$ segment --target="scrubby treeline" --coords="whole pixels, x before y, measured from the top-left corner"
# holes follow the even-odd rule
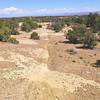
[[[29,32],[33,30],[31,29],[35,29],[39,27],[39,26],[36,21],[35,21],[31,18],[28,17],[22,20],[22,23],[23,21],[21,28],[22,31]]]
[[[20,22],[22,22],[21,29],[23,31],[29,32],[33,30],[31,29],[35,29],[39,27],[39,28],[43,26],[38,25],[35,21],[34,21],[30,18],[25,18],[21,20],[20,21],[20,17],[19,19],[17,18],[9,18],[5,19],[0,19],[0,41],[4,42],[8,42],[16,44],[19,43],[16,39],[16,38],[11,37],[11,35],[18,35],[22,33],[18,33],[20,32],[18,30],[20,26],[19,25]]]
[[[18,42],[16,39],[11,37],[11,35],[17,35],[20,33],[17,31],[18,25],[18,23],[16,19],[14,18],[10,19],[0,19],[0,41],[4,42],[8,42],[12,43],[17,44]]]
[[[37,23],[44,22],[51,22],[53,27],[55,27],[51,29],[57,30],[58,28],[58,32],[61,28],[61,26],[68,25],[73,26],[82,24],[87,26],[88,27],[92,28],[94,32],[96,32],[100,31],[100,16],[98,14],[94,13],[90,13],[89,15],[85,16],[76,16],[62,17],[55,17],[51,16],[43,17],[21,17],[17,18],[5,19],[0,19],[0,22],[3,22],[1,21],[8,23],[13,23],[14,21],[14,26],[12,27],[17,27],[19,22],[24,22],[24,24],[22,28],[23,29],[27,27],[29,28],[27,29],[24,30],[26,31],[31,30],[32,27],[34,29],[40,26],[37,25]],[[1,23],[0,25],[2,25]]]
[[[93,49],[96,45],[98,40],[99,42],[100,40],[100,16],[98,14],[94,13],[95,14],[91,13],[87,16],[79,17],[76,18],[76,20],[74,17],[74,24],[70,23],[72,26],[72,28],[73,30],[68,31],[66,38],[69,39],[70,42],[73,43],[82,43],[83,45],[83,47]],[[78,22],[77,19],[77,18],[78,18]],[[79,21],[80,19],[80,23]]]
[[[31,31],[34,29],[38,28],[42,28],[42,25],[37,24],[43,22],[49,22],[52,24],[48,25],[48,28],[54,30],[56,32],[60,32],[64,27],[65,26],[71,26],[73,30],[71,30],[68,32],[66,37],[71,41],[69,42],[76,43],[83,43],[84,47],[91,48],[93,48],[96,44],[96,34],[100,35],[100,15],[99,15],[95,13],[90,13],[89,15],[85,16],[77,16],[61,17],[49,17],[51,16],[45,17],[28,17],[12,18],[4,19],[0,19],[0,41],[8,41],[9,39],[8,37],[12,38],[11,37],[11,35],[16,35],[21,34],[18,31],[20,21],[22,23],[21,28],[22,31],[30,32]],[[11,41],[13,40],[11,39],[10,39]],[[100,40],[99,37],[98,39]]]
[[[66,37],[71,43],[76,43],[74,44],[81,43],[83,44],[83,47],[92,49],[96,46],[97,42],[96,34],[94,33],[93,32],[90,28],[88,28],[85,26],[76,26],[78,27],[74,27],[73,30],[69,30]]]

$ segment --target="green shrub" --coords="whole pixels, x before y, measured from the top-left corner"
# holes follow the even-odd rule
[[[82,43],[85,48],[93,49],[96,45],[97,43],[96,44],[97,41],[95,32],[94,34],[93,32],[89,27],[89,29],[83,26],[77,26],[79,27],[74,27],[73,30],[68,31],[68,33],[66,37],[68,39],[70,39],[68,40],[72,43]]]
[[[96,19],[98,15],[97,13],[91,13],[87,16],[86,17],[86,25],[89,27],[94,27],[94,26],[96,23]]]
[[[15,39],[17,38],[10,37],[8,41],[9,42],[14,44],[18,44],[20,42]]]
[[[92,49],[97,45],[97,41],[96,36],[95,34],[91,32],[86,32],[88,33],[85,33],[83,44],[84,47],[87,48]]]
[[[11,33],[11,35],[19,35],[20,33],[16,30],[12,30]]]
[[[0,33],[0,41],[3,42],[9,42],[14,44],[18,44],[19,43],[16,39],[16,38],[11,37],[11,35],[7,33]]]
[[[33,32],[31,35],[31,39],[40,39],[40,37],[39,37],[37,32]]]
[[[57,32],[61,31],[64,26],[64,23],[59,21],[57,22],[52,23],[52,25],[50,26],[52,30],[55,30],[53,31]]]
[[[0,41],[5,42],[7,42],[10,37],[10,35],[6,33],[0,33]]]
[[[83,41],[85,32],[86,32],[86,27],[84,26],[76,26],[78,27],[74,27],[73,30],[69,30],[67,35],[66,38],[69,39],[70,42],[73,43],[81,43]]]
[[[33,29],[37,29],[39,27],[37,23],[35,22],[34,21],[31,25],[32,30]]]
[[[39,27],[37,23],[32,21],[25,21],[21,27],[21,30],[27,32],[29,32],[33,30],[31,29],[35,29]]]
[[[75,33],[74,31],[68,31],[68,33],[66,37],[66,40],[68,37],[68,40],[72,43],[78,43],[78,37]]]
[[[21,27],[21,31],[30,32],[31,30],[31,26],[29,24],[25,23],[23,23],[23,25]]]

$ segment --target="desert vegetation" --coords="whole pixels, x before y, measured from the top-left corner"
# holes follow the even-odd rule
[[[91,49],[95,47],[97,43],[96,44],[97,41],[95,32],[94,34],[93,31],[91,29],[87,29],[87,28],[83,26],[79,26],[74,28],[72,29],[74,30],[69,30],[69,31],[66,38],[68,38],[68,40],[72,43],[77,43],[75,44],[80,43],[84,44],[83,45],[83,47],[87,48],[91,48]]]
[[[71,19],[72,29],[74,30],[69,30],[66,36],[67,39],[72,43],[82,43],[83,45],[83,47],[93,49],[96,45],[99,39],[99,33],[100,29],[99,31],[100,27],[99,22],[100,16],[98,14],[94,13],[95,14],[90,13],[88,16],[80,17],[82,18],[78,17],[76,17],[73,19],[72,17],[73,21]],[[98,34],[98,39],[97,37]],[[78,21],[79,19],[79,23]]]
[[[13,19],[0,19],[0,41],[4,42],[8,42],[12,43],[17,44],[18,42],[16,39],[11,37],[11,35],[16,35],[21,34],[17,31],[18,25],[18,23],[15,18],[11,18]]]
[[[25,23],[24,21],[21,27],[21,30],[24,31],[29,32],[33,30],[31,29],[35,29],[39,27],[37,23],[30,20],[26,20]]]
[[[31,39],[32,39],[36,40],[40,38],[37,32],[33,32],[31,35]]]
[[[66,37],[71,43],[82,43],[85,48],[94,48],[96,45],[97,39],[99,42],[100,36],[99,37],[100,29],[100,16],[98,14],[94,13],[90,13],[89,15],[85,16],[78,16],[62,17],[48,17],[50,16],[46,17],[26,17],[18,18],[4,19],[0,19],[0,40],[3,41],[8,41],[7,38],[11,36],[9,35],[18,35],[20,34],[18,30],[19,24],[21,22],[22,22],[21,29],[21,31],[30,32],[35,29],[40,28],[42,28],[42,25],[38,25],[38,23],[44,22],[48,22],[52,23],[47,27],[50,29],[55,31],[56,32],[60,32],[67,24],[67,26],[71,26],[72,28],[72,30],[70,30],[65,34],[67,34]],[[31,36],[33,36],[32,33]],[[97,36],[98,34],[98,38]]]
[[[55,32],[59,32],[63,29],[61,28],[64,28],[64,22],[62,21],[55,21],[54,23],[53,21],[50,27],[50,29],[54,30]]]

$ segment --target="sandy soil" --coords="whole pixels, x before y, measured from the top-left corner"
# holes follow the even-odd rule
[[[61,72],[67,73],[71,73],[79,75],[87,79],[92,79],[100,83],[100,69],[98,68],[96,68],[92,67],[92,64],[96,62],[97,59],[100,59],[100,47],[99,43],[98,46],[93,50],[77,48],[78,47],[81,45],[76,45],[67,43],[65,42],[66,40],[63,36],[61,37],[57,36],[59,37],[51,37],[52,39],[50,42],[48,50],[49,50],[49,55],[51,56],[49,60],[49,69]],[[67,52],[67,49],[71,49],[71,48],[75,49],[77,52],[77,54],[72,55]]]
[[[64,41],[64,37],[62,32],[58,33],[54,33],[53,31],[45,29],[47,28],[46,24],[48,23],[43,23],[43,28],[38,29],[33,31],[41,32],[40,33],[41,40],[36,40],[35,41],[30,39],[30,34],[26,33],[16,36],[20,43],[17,45],[15,45],[7,43],[1,43],[0,41],[0,85],[1,83],[0,90],[0,100],[100,100],[100,70],[98,67],[98,69],[91,67],[91,63],[96,61],[95,60],[100,57],[99,50],[100,49],[96,49],[92,51],[88,50],[78,49],[76,47],[77,45],[70,44],[66,44]],[[69,55],[66,51],[67,48],[73,48],[77,49],[77,54],[75,55]],[[80,59],[81,56],[84,59]],[[75,62],[72,61],[75,60]]]

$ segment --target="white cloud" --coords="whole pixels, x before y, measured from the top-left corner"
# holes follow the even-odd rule
[[[10,7],[0,9],[0,17],[7,17],[18,16],[22,16],[35,15],[54,15],[55,14],[56,15],[60,13],[72,12],[76,10],[73,8],[60,8],[62,9],[58,8],[60,9],[55,8],[51,9],[29,9],[17,8],[12,6]]]
[[[8,8],[4,8],[4,11],[9,12],[15,12],[19,10],[18,8],[14,7],[10,7]]]
[[[17,13],[15,12],[19,11],[19,9],[14,7],[10,7],[8,8],[4,8],[0,9],[0,15],[6,14]]]
[[[86,7],[78,9],[72,8],[59,8],[45,9],[29,9],[17,8],[13,6],[5,8],[0,8],[0,17],[6,17],[21,16],[28,16],[32,15],[30,16],[34,15],[32,16],[37,15],[37,16],[40,15],[54,15],[67,13],[78,12],[84,11],[82,12],[87,11],[96,11],[96,9],[94,8],[90,8]]]

